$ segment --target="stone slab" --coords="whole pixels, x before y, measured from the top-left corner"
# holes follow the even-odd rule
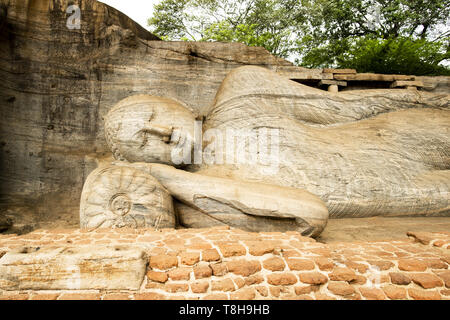
[[[354,69],[340,69],[328,68],[324,68],[323,71],[323,73],[341,74],[355,74],[358,72]]]
[[[140,249],[122,246],[89,246],[85,247],[48,247],[44,248],[34,247],[21,248],[7,253],[0,259],[0,288],[6,290],[88,290],[92,289],[103,290],[138,290],[145,276],[147,261],[146,254]]]
[[[400,75],[377,74],[371,73],[359,73],[357,74],[335,74],[334,77],[335,80],[352,81],[393,81],[402,80],[400,81],[414,80],[414,76]]]
[[[404,87],[423,87],[424,85],[422,81],[395,81],[391,84],[391,88]]]
[[[320,69],[308,69],[300,67],[292,66],[281,66],[274,69],[279,75],[286,77],[293,80],[318,80],[329,79],[329,80],[333,79],[333,73],[322,73]]]
[[[345,81],[329,80],[322,80],[319,82],[319,86],[326,85],[334,85],[343,86],[347,86],[347,82]]]

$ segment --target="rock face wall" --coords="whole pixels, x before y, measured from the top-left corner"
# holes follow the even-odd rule
[[[95,162],[88,160],[101,157],[107,150],[103,130],[103,118],[112,106],[122,99],[131,95],[144,93],[172,98],[186,105],[198,115],[205,114],[213,100],[220,84],[230,70],[243,65],[254,65],[272,68],[294,68],[289,62],[274,57],[262,48],[250,47],[241,44],[207,43],[163,42],[118,11],[94,0],[65,1],[61,0],[0,0],[0,78],[0,125],[0,202],[2,207],[14,205],[11,214],[17,217],[23,212],[31,212],[35,221],[62,221],[74,225],[78,224],[78,209],[81,190],[86,176],[95,166]],[[81,7],[81,29],[70,29],[66,27],[67,19],[72,15],[65,11],[70,3]]]
[[[216,94],[223,80],[230,71],[245,65],[265,67],[292,79],[325,79],[322,70],[311,70],[295,67],[289,62],[270,55],[265,49],[238,44],[218,43],[164,42],[115,9],[94,0],[0,0],[0,78],[0,141],[0,214],[6,213],[7,218],[13,217],[15,225],[21,221],[78,225],[78,212],[81,190],[88,174],[97,167],[97,161],[112,156],[106,145],[103,126],[105,114],[120,100],[138,94],[149,94],[174,99],[192,111],[195,117],[202,118],[209,114]],[[80,30],[66,27],[71,14],[66,11],[69,5],[77,5],[81,10]],[[427,78],[430,88],[445,92],[448,87],[448,78]]]

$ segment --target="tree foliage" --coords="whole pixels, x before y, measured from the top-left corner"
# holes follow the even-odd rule
[[[438,64],[450,58],[450,28],[444,24],[449,22],[450,0],[369,0],[365,1],[357,0],[316,0],[307,2],[310,14],[309,23],[304,30],[304,35],[297,40],[298,50],[302,53],[301,64],[310,67],[323,67],[332,66],[356,68],[360,72],[402,73],[422,75],[427,74],[446,74],[450,71]]]
[[[155,11],[154,16],[149,19],[149,25],[153,28],[153,32],[164,39],[177,40],[208,41],[236,41],[243,42],[249,45],[264,47],[274,54],[286,58],[295,48],[296,18],[302,10],[299,0],[174,0],[163,0],[154,7]]]
[[[217,41],[237,41],[252,46],[261,46],[278,56],[295,60],[299,64],[309,67],[330,67],[355,68],[360,72],[400,73],[415,74],[448,74],[449,70],[440,64],[450,59],[450,0],[163,0],[155,6],[155,14],[148,22],[154,32],[165,39],[176,40]]]

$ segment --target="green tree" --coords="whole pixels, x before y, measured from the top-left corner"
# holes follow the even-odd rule
[[[304,29],[298,32],[297,48],[301,55],[301,64],[308,67],[348,67],[355,68],[360,72],[404,73],[421,75],[428,74],[449,74],[449,69],[439,65],[442,61],[450,59],[450,28],[448,27],[450,8],[450,0],[343,0],[311,0],[302,2],[308,7],[309,17],[309,24],[303,25]]]
[[[239,41],[251,46],[262,46],[277,56],[295,60],[298,64],[309,67],[351,67],[363,72],[426,74],[447,74],[450,70],[442,66],[442,62],[450,60],[450,0],[221,0],[162,0],[155,8],[154,16],[148,20],[152,31],[164,39],[175,40],[218,41]]]
[[[302,6],[298,0],[164,0],[154,6],[155,12],[153,16],[147,23],[152,27],[152,31],[164,39],[175,40],[210,41],[239,41],[251,46],[263,46],[276,55],[282,57],[288,57],[295,49],[295,37],[297,29],[297,21],[301,21]]]

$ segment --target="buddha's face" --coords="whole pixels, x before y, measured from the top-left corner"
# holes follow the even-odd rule
[[[160,163],[174,165],[172,152],[176,148],[182,147],[191,150],[194,134],[195,117],[190,111],[174,100],[146,95],[138,95],[123,100],[110,110],[105,119],[105,133],[107,142],[116,159],[125,160],[132,162]]]

